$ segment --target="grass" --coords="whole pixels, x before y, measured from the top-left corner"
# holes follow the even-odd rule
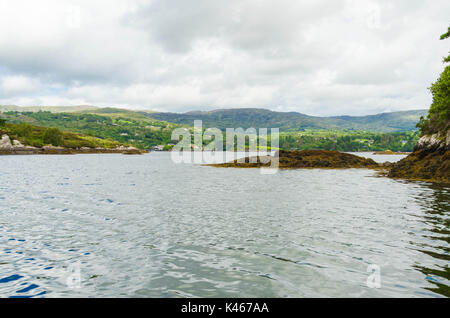
[[[121,145],[121,143],[108,139],[103,139],[70,132],[33,125],[26,123],[17,124],[13,123],[0,123],[0,131],[2,135],[6,134],[10,136],[11,140],[19,140],[22,144],[39,148],[49,144],[62,147],[74,149],[85,147],[92,148],[103,148],[110,149],[115,148]],[[58,142],[48,142],[49,132],[57,137],[53,140],[58,140]]]

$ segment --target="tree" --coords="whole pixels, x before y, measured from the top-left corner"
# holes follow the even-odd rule
[[[441,35],[440,39],[442,40],[446,39],[450,37],[450,27],[448,27],[448,29],[447,33]],[[444,57],[444,61],[443,59],[444,63],[446,62],[450,62],[450,55],[445,58]]]
[[[426,120],[423,116],[417,126],[421,130],[422,134],[431,134],[442,130],[446,131],[450,126],[450,66],[446,66],[444,70],[441,74],[438,80],[431,85],[430,90],[433,96],[433,100]],[[441,35],[440,39],[443,40],[450,37],[450,26],[447,33]],[[450,62],[450,55],[444,59],[444,63]]]
[[[31,125],[25,122],[20,124],[15,129],[17,134],[21,137],[28,137],[32,135],[33,129]]]
[[[45,130],[43,137],[44,144],[49,144],[55,146],[62,146],[64,142],[64,136],[62,132],[57,128],[49,128]]]
[[[442,122],[450,119],[450,66],[447,66],[442,73],[439,79],[430,87],[433,97],[433,101],[429,113],[437,116],[437,120]]]
[[[6,122],[6,120],[2,118],[0,118],[0,126],[4,126]]]

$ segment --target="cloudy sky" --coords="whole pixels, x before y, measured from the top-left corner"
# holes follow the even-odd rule
[[[390,111],[428,108],[431,98],[427,89],[443,69],[442,58],[450,49],[450,40],[438,41],[450,23],[450,1],[446,0],[288,0],[122,0],[118,1],[94,0],[0,0],[0,105],[86,105],[109,106],[177,112],[221,108],[256,107],[282,111],[297,111],[312,115],[362,115]]]

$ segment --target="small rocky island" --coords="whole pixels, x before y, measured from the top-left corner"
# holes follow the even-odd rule
[[[313,150],[291,151],[280,150],[278,153],[279,157],[279,169],[286,169],[311,168],[331,168],[335,169],[358,168],[364,168],[379,169],[384,167],[389,164],[377,164],[374,160],[361,157],[355,155],[336,151],[318,150]],[[267,162],[267,157],[249,157],[244,160],[234,160],[236,161],[220,164],[212,164],[208,166],[228,168],[226,167],[239,168],[256,168],[270,166],[270,162]]]
[[[372,154],[375,155],[408,155],[411,153],[409,152],[396,152],[389,150],[385,150],[383,151],[377,151]]]
[[[387,176],[392,178],[444,183],[450,184],[450,129],[446,136],[439,135],[425,136],[420,139],[413,153],[395,164],[388,162],[382,163],[378,163],[371,159],[361,157],[351,154],[335,151],[319,150],[287,151],[281,150],[278,152],[279,156],[279,169],[299,169],[312,168],[335,169],[361,168],[378,170],[382,176]],[[257,168],[271,166],[266,157],[248,157],[243,160],[237,160],[230,162],[219,164],[211,164],[207,166],[223,168]]]

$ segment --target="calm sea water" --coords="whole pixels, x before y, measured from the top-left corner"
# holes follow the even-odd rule
[[[0,297],[335,297],[449,297],[449,238],[450,188],[421,182],[406,182],[374,177],[373,171],[363,169],[337,170],[297,170],[281,171],[274,175],[261,175],[257,169],[222,169],[196,165],[173,165],[169,153],[153,153],[142,156],[107,155],[45,156],[0,156]],[[369,276],[379,273],[381,288],[369,288],[366,282]],[[402,157],[373,156],[377,161],[396,160]],[[367,271],[372,264],[381,270],[373,273]]]

